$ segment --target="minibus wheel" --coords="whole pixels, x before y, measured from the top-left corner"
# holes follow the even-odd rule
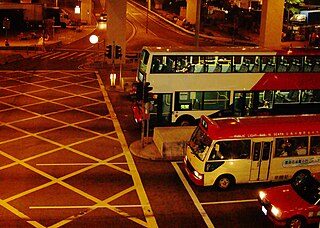
[[[216,180],[215,185],[219,190],[225,190],[229,189],[234,185],[235,181],[233,176],[231,175],[222,175]]]

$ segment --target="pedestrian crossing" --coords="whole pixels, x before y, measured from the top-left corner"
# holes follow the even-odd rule
[[[38,55],[33,56],[32,59],[39,60],[48,60],[65,61],[69,60],[78,61],[82,61],[86,60],[91,61],[94,59],[102,59],[105,57],[104,56],[103,52],[99,52],[99,57],[97,51],[77,51],[73,50],[69,51],[61,50],[54,50],[56,51],[49,52],[45,52]]]

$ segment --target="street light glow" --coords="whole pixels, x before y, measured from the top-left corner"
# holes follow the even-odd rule
[[[95,44],[98,43],[99,39],[98,36],[94,35],[91,35],[89,39],[89,40],[91,44]]]

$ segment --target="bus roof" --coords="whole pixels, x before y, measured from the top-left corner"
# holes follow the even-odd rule
[[[154,55],[164,55],[164,53],[175,55],[185,55],[187,54],[198,55],[244,55],[242,54],[253,55],[273,55],[277,54],[282,55],[320,55],[320,50],[311,48],[299,48],[283,49],[273,50],[265,48],[259,47],[213,47],[212,46],[208,47],[197,47],[189,46],[167,47],[145,46],[143,49]]]
[[[212,119],[206,116],[201,116],[200,127],[207,131],[210,136],[213,140],[224,139],[247,138],[276,137],[287,137],[307,135],[320,135],[320,115],[310,114],[311,115],[271,116],[241,117],[233,117]]]

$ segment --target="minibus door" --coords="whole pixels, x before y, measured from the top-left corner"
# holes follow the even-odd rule
[[[261,181],[266,180],[268,179],[270,163],[270,158],[272,143],[271,138],[270,141],[266,140],[265,141],[253,142],[251,160],[252,158],[251,166],[250,181]]]

